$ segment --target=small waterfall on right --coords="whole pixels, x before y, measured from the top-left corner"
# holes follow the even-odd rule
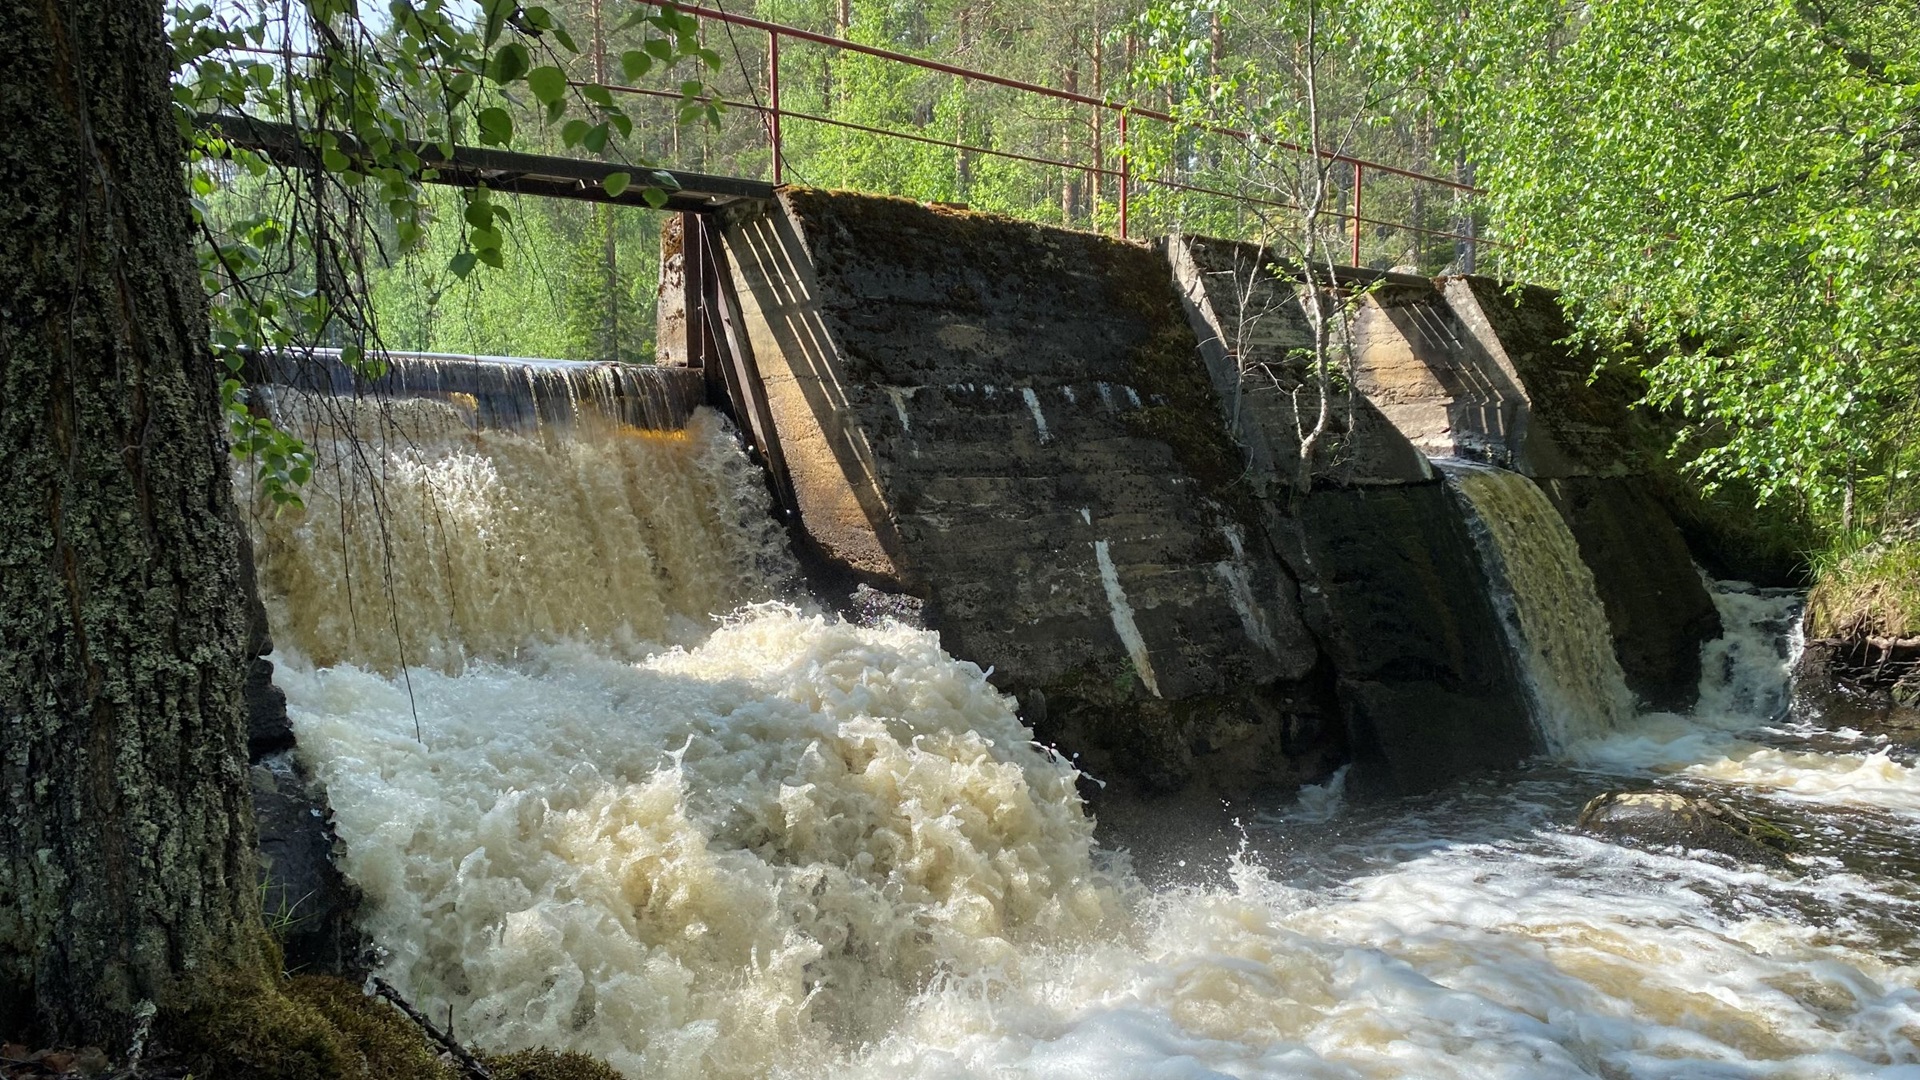
[[[1532,699],[1530,703],[1535,726],[1548,753],[1559,757],[1574,742],[1612,731],[1633,714],[1633,700],[1613,648],[1610,629],[1592,575],[1564,521],[1536,484],[1520,473],[1465,462],[1439,462],[1453,489],[1464,500],[1468,523],[1494,591],[1494,599]]]

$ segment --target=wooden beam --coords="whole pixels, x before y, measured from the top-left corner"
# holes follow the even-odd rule
[[[771,200],[775,185],[757,181],[554,156],[538,155],[458,145],[450,157],[436,143],[409,143],[409,147],[435,175],[427,182],[531,195],[672,211],[707,211],[743,200]],[[318,152],[292,124],[203,113],[198,122],[237,146],[258,152],[278,163],[296,168],[316,168]],[[663,174],[675,185],[652,181],[669,193],[666,205],[657,208],[646,202],[643,192],[653,174]],[[607,195],[603,185],[607,176],[622,172],[630,173],[633,184],[616,196]],[[336,132],[337,144],[352,158],[361,144],[354,137]]]

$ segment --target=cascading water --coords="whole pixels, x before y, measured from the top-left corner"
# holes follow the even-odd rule
[[[583,408],[564,437],[486,427],[457,401],[341,397],[281,390],[271,396],[277,419],[305,437],[316,458],[313,481],[302,490],[305,510],[255,516],[256,554],[276,633],[309,660],[322,666],[347,661],[389,672],[411,663],[457,672],[469,658],[508,659],[534,640],[585,639],[628,650],[698,640],[710,629],[709,615],[781,596],[796,575],[779,531],[764,510],[764,485],[715,414],[703,412],[680,429],[645,430]]]
[[[368,894],[364,922],[385,953],[383,974],[463,1039],[494,1050],[540,1045],[592,1051],[634,1076],[1109,1077],[1912,1077],[1920,1073],[1920,782],[1910,751],[1870,733],[1830,731],[1781,715],[1794,597],[1724,587],[1717,594],[1729,635],[1708,654],[1698,717],[1624,717],[1571,726],[1567,760],[1429,796],[1350,806],[1336,783],[1246,822],[1239,848],[1189,883],[1148,890],[1096,844],[1068,765],[1030,744],[1009,700],[927,634],[897,625],[863,628],[759,600],[789,568],[765,521],[764,490],[716,418],[698,414],[681,434],[613,427],[569,440],[475,428],[459,403],[329,403],[337,432],[364,431],[360,445],[317,444],[354,467],[309,489],[307,510],[257,519],[281,668],[304,757],[329,786],[349,874]],[[1706,793],[1773,816],[1806,840],[1805,876],[1617,847],[1566,830],[1585,798],[1623,783]]]
[[[1495,593],[1495,600],[1530,693],[1535,726],[1549,755],[1562,756],[1575,742],[1615,731],[1632,713],[1632,699],[1613,648],[1609,626],[1590,571],[1562,518],[1531,478],[1515,472],[1466,463],[1441,462],[1448,481],[1468,506],[1468,522]]]

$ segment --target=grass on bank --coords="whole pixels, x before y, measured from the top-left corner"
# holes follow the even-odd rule
[[[1815,583],[1808,600],[1807,633],[1813,638],[1858,637],[1910,638],[1920,634],[1920,521],[1860,543],[1840,543],[1814,560]]]

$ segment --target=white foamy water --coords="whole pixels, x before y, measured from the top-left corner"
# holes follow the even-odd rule
[[[656,618],[646,624],[558,616],[510,641],[510,612],[466,630],[455,663],[416,665],[403,678],[374,646],[365,667],[302,658],[302,632],[324,644],[335,628],[282,632],[281,674],[306,759],[329,784],[350,876],[368,893],[367,925],[387,954],[383,973],[462,1038],[495,1050],[540,1045],[588,1050],[636,1077],[1920,1078],[1920,799],[1909,753],[1873,735],[1824,732],[1784,710],[1792,597],[1721,590],[1729,637],[1709,651],[1701,715],[1641,717],[1569,742],[1562,761],[1419,798],[1365,801],[1334,780],[1249,819],[1235,851],[1194,843],[1192,881],[1147,887],[1097,844],[1068,765],[1032,745],[1009,700],[927,634],[895,625],[864,629],[778,605],[749,608],[708,632],[727,587],[673,592],[655,575]],[[1626,785],[1678,787],[1772,815],[1807,843],[1802,875],[1605,844],[1567,829],[1587,797]],[[596,491],[561,454],[476,491],[484,506],[566,506],[554,490]],[[687,550],[755,550],[751,523],[733,514],[680,517]],[[685,479],[723,506],[740,491],[723,432],[712,432]],[[615,548],[650,534],[638,513],[594,541]],[[288,545],[282,572],[325,557],[327,544]],[[499,466],[502,453],[455,432],[447,441]],[[541,556],[527,573],[571,575],[573,563]],[[471,585],[408,600],[432,610]],[[467,533],[478,546],[503,535],[490,526]]]

